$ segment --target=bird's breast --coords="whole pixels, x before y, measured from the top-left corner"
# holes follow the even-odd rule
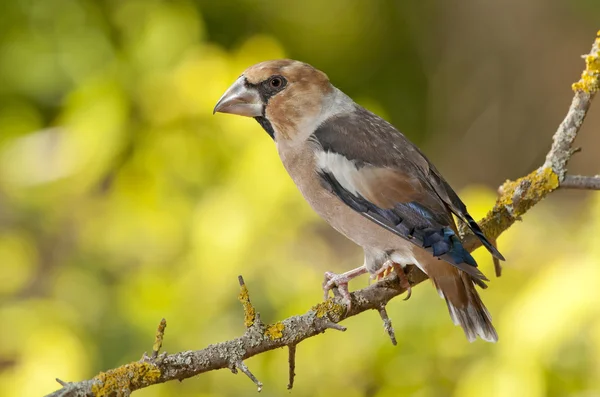
[[[314,148],[310,144],[306,144],[293,147],[278,144],[278,151],[284,166],[306,200],[316,213],[338,231],[357,244],[363,247],[385,250],[393,250],[405,245],[405,241],[365,218],[360,214],[349,207],[323,185],[317,171],[317,161]]]

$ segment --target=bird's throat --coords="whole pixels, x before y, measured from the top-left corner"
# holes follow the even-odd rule
[[[254,117],[255,119],[261,126],[269,135],[274,141],[275,139],[275,132],[271,124],[267,118],[263,116],[257,116],[259,117]]]

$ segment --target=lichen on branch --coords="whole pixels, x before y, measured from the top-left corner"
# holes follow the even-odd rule
[[[542,167],[515,181],[507,180],[499,189],[500,194],[494,206],[483,219],[478,222],[487,237],[493,240],[497,239],[501,233],[505,231],[524,215],[530,209],[544,198],[550,193],[559,187],[559,176],[549,167]],[[464,236],[464,245],[467,250],[472,251],[481,245],[480,240],[472,234],[468,234]]]
[[[161,371],[153,364],[145,362],[133,362],[109,371],[103,372],[94,377],[91,389],[92,395],[96,397],[110,397],[114,396],[119,397],[129,395],[132,390],[136,390],[156,383],[160,379]]]
[[[597,32],[597,37],[590,53],[584,56],[586,64],[586,68],[582,73],[580,80],[572,85],[572,89],[575,91],[581,91],[590,94],[597,93],[600,89],[600,31]]]
[[[240,291],[238,297],[238,299],[242,305],[244,310],[244,325],[248,328],[254,325],[256,314],[255,308],[253,306],[250,301],[248,289],[242,277],[239,275]]]

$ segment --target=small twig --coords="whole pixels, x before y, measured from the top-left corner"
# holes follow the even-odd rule
[[[295,368],[296,348],[297,344],[290,344],[288,346],[289,358],[288,356],[289,370],[289,379],[287,387],[288,390],[291,390],[293,387],[295,376]]]
[[[574,189],[595,190],[600,190],[600,175],[592,176],[567,175],[564,180],[560,184],[560,188]]]
[[[495,272],[496,277],[501,277],[502,271],[502,267],[498,258],[494,257],[492,257],[493,262],[494,266]]]
[[[324,321],[323,323],[324,329],[332,329],[337,330],[343,332],[347,330],[347,328],[339,324],[329,321]]]
[[[244,361],[239,361],[235,363],[235,368],[239,369],[255,383],[257,387],[257,392],[261,392],[263,385],[252,373],[249,369],[243,362]]]
[[[64,387],[68,385],[68,382],[66,382],[58,378],[55,378],[56,382],[57,382],[62,386]]]
[[[166,319],[163,318],[159,324],[155,337],[155,340],[153,346],[153,350],[151,358],[154,360],[158,357],[159,352],[162,347],[165,329],[167,324],[166,323]]]
[[[238,279],[240,287],[240,292],[238,298],[242,305],[244,310],[244,325],[249,328],[254,325],[256,317],[256,313],[255,309],[251,303],[249,296],[249,292],[242,276],[239,274]]]
[[[382,304],[379,309],[378,311],[384,324],[384,328],[385,330],[388,334],[390,338],[393,345],[396,346],[397,342],[391,320],[390,319],[387,313],[386,307],[385,304]]]
[[[495,257],[492,257],[493,262],[494,266],[495,272],[496,277],[501,277],[502,271],[502,267],[499,259]],[[491,239],[490,241],[493,246],[497,248],[497,242],[495,239]]]

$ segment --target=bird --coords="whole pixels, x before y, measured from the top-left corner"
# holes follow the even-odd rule
[[[304,62],[288,59],[263,61],[247,68],[225,92],[214,107],[213,114],[218,112],[254,118],[272,139],[285,169],[313,210],[336,230],[364,249],[364,261],[361,266],[340,274],[325,272],[324,292],[326,300],[331,289],[337,288],[349,310],[352,304],[347,282],[356,277],[368,273],[375,279],[394,271],[407,290],[408,299],[411,291],[404,269],[413,263],[428,276],[439,294],[446,302],[449,313],[455,325],[460,325],[469,341],[473,342],[478,337],[490,343],[499,339],[491,318],[474,285],[486,288],[487,277],[478,269],[476,261],[462,245],[453,216],[465,223],[494,257],[500,260],[504,258],[469,214],[465,204],[423,152],[389,122],[359,105],[331,83],[327,74]]]

